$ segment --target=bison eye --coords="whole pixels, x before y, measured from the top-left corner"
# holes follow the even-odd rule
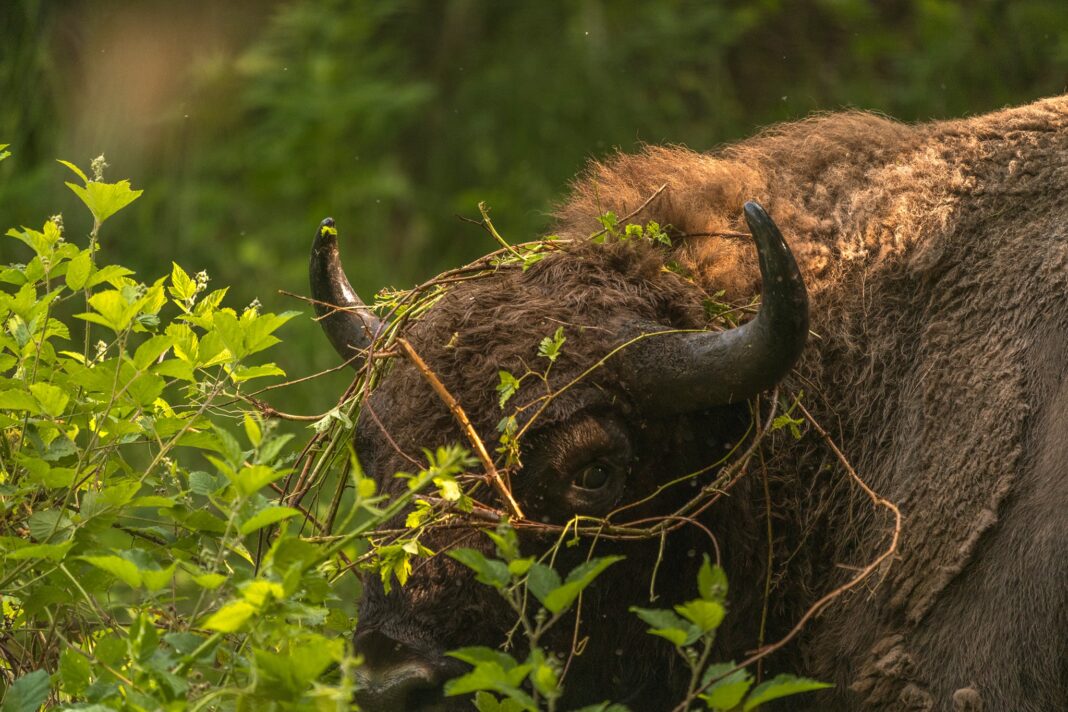
[[[626,491],[633,459],[629,433],[623,420],[610,413],[578,413],[566,421],[536,433],[525,445],[523,460],[523,475],[515,479],[517,495],[531,515],[543,521],[566,521],[576,513],[593,516],[606,514],[621,499]]]
[[[574,480],[574,485],[582,489],[593,491],[601,490],[609,484],[610,476],[610,464],[601,461],[589,464],[582,469]]]

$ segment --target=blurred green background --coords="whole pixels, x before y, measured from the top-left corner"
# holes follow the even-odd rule
[[[476,216],[479,199],[492,205],[496,224],[513,242],[532,238],[545,229],[552,206],[587,159],[664,141],[707,150],[778,121],[845,107],[877,110],[908,121],[966,115],[1065,91],[1068,78],[1068,3],[1063,0],[786,0],[702,1],[589,0],[512,2],[500,0],[289,1],[5,0],[0,3],[0,143],[11,143],[12,158],[0,164],[0,226],[37,225],[59,209],[66,214],[68,239],[84,240],[90,221],[62,183],[71,177],[54,159],[69,159],[84,167],[102,152],[110,165],[106,179],[128,178],[146,194],[104,227],[104,259],[133,267],[145,281],[169,272],[170,261],[211,274],[213,286],[232,285],[230,304],[240,308],[257,296],[271,311],[304,307],[275,290],[306,292],[306,254],[315,226],[327,214],[337,218],[351,278],[366,299],[384,285],[407,286],[493,248],[483,232],[455,216]],[[337,360],[310,319],[289,325],[275,357],[293,378],[332,366]],[[274,403],[290,410],[318,413],[331,405],[349,380],[344,373],[279,394]],[[0,261],[20,261],[14,241],[3,241]]]

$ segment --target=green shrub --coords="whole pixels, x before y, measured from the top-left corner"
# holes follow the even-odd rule
[[[92,212],[93,228],[85,248],[66,240],[58,216],[37,229],[11,229],[6,237],[28,244],[33,258],[0,271],[0,431],[0,542],[4,637],[0,665],[9,681],[3,710],[34,710],[49,696],[61,706],[96,705],[96,709],[174,709],[246,706],[268,699],[297,708],[346,707],[353,691],[346,675],[320,680],[326,670],[355,664],[346,641],[353,625],[351,601],[343,606],[331,585],[346,547],[377,521],[370,482],[358,480],[349,518],[335,530],[352,532],[347,538],[317,539],[298,536],[303,511],[283,504],[271,487],[290,474],[294,457],[291,434],[283,434],[242,400],[243,393],[262,378],[284,375],[275,364],[259,362],[259,354],[280,341],[273,333],[296,314],[261,313],[256,303],[239,311],[223,305],[227,289],[207,290],[207,274],[190,275],[175,263],[170,275],[145,284],[123,266],[98,262],[97,239],[108,218],[141,195],[124,181],[105,183],[100,160],[91,179],[70,163],[78,181],[68,184]],[[358,526],[351,526],[364,507],[373,514]]]

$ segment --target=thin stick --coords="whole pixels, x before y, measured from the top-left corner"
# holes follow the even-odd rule
[[[524,515],[491,459],[481,439],[476,432],[464,410],[422,359],[406,339],[398,337],[397,342],[428,383],[447,406],[461,427],[483,465],[490,481],[506,501],[514,516],[520,519],[525,519]]]
[[[700,237],[711,237],[715,236],[730,237],[751,237],[750,233],[726,230],[721,231],[698,232],[686,233],[679,233],[677,236],[681,238]]]
[[[483,224],[494,239],[514,256],[521,257],[521,255],[498,233],[489,216],[489,212],[485,202],[479,202],[478,207],[483,219]]]
[[[257,409],[267,418],[274,418],[298,422],[316,422],[322,419],[327,414],[309,415],[304,415],[292,414],[279,411],[269,404],[253,396],[236,393],[237,399],[245,401]]]

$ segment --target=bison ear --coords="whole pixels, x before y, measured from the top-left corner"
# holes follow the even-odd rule
[[[757,247],[762,284],[761,306],[757,316],[742,326],[722,332],[670,333],[641,340],[623,351],[628,383],[635,398],[653,413],[667,414],[692,411],[724,404],[742,402],[775,385],[786,375],[799,358],[807,339],[809,316],[807,292],[795,259],[776,225],[760,205],[751,201],[745,204],[744,213]]]
[[[375,337],[382,333],[384,325],[354,291],[342,267],[338,247],[338,234],[333,218],[326,218],[320,224],[313,242],[309,266],[310,287],[316,314],[323,329],[333,346],[346,361],[351,361],[359,351],[367,349]]]

